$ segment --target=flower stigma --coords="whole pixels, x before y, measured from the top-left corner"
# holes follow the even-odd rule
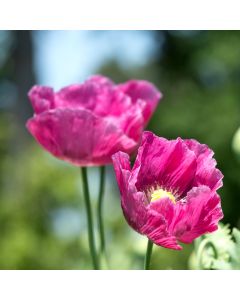
[[[165,199],[163,198],[168,198],[173,202],[171,203],[176,204],[176,199],[172,193],[160,188],[161,189],[154,190],[152,194],[151,195],[151,202],[158,200]]]

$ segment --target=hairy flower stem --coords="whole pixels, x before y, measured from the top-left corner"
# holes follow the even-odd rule
[[[100,255],[105,255],[105,237],[104,232],[103,213],[103,201],[105,186],[105,166],[101,166],[100,168],[99,166],[100,174],[100,183],[98,201],[97,215],[98,221],[98,225],[100,241]]]
[[[97,256],[95,243],[93,227],[93,222],[91,208],[90,197],[88,185],[87,170],[87,168],[86,167],[82,167],[81,170],[83,186],[83,190],[85,203],[87,216],[88,230],[88,234],[89,246],[92,259],[93,266],[95,270],[98,270],[99,268],[98,256]]]
[[[149,270],[151,258],[152,251],[153,245],[152,241],[148,240],[147,249],[145,258],[144,267],[145,270]]]

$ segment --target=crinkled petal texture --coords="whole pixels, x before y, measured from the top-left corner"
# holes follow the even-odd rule
[[[123,151],[130,154],[135,150],[139,143],[143,130],[154,111],[162,95],[150,82],[133,80],[120,85],[116,85],[109,79],[100,75],[95,75],[81,84],[72,85],[64,88],[55,93],[51,87],[35,86],[30,90],[29,95],[35,114],[27,123],[27,127],[30,132],[41,145],[48,151],[57,157],[79,166],[103,165],[111,163],[111,156],[118,151]]]
[[[143,111],[144,119],[146,123],[148,122],[151,117],[151,116],[156,108],[158,101],[158,99],[162,97],[161,93],[154,87],[154,85],[148,82],[143,80],[139,81],[135,80],[131,80],[123,84],[119,85],[119,87],[123,92],[123,93],[128,95],[132,100],[133,103],[136,103],[139,99],[143,99],[147,100],[146,105]]]
[[[138,154],[133,168],[131,170],[128,154],[120,152],[113,155],[113,163],[121,195],[121,203],[124,215],[130,226],[140,233],[145,235],[157,245],[177,250],[183,249],[178,242],[186,243],[190,243],[196,238],[203,234],[217,230],[218,221],[223,217],[220,198],[216,191],[222,184],[223,175],[216,167],[216,162],[213,158],[213,152],[206,146],[194,140],[183,140],[179,138],[176,140],[167,140],[156,136],[150,132],[144,132],[141,145],[138,150]],[[176,199],[175,204],[170,198],[166,197],[151,202],[150,192],[159,188],[172,193]]]

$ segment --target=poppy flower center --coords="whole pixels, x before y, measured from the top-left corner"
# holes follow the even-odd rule
[[[151,195],[151,202],[158,200],[160,200],[164,198],[168,198],[174,203],[172,204],[176,204],[176,200],[173,194],[170,192],[163,189],[157,189],[156,191],[155,189]]]

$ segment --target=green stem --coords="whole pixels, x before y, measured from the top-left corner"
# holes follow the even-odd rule
[[[144,267],[145,270],[149,270],[151,258],[152,251],[153,245],[152,241],[148,240],[147,249],[145,258]]]
[[[91,208],[90,198],[88,184],[87,172],[87,168],[86,167],[82,167],[81,170],[83,185],[83,190],[85,203],[87,215],[88,230],[88,234],[89,246],[92,259],[93,266],[95,270],[98,270],[99,268],[98,257],[97,257],[95,244],[93,226],[93,222]]]
[[[100,184],[98,200],[98,206],[97,210],[98,224],[99,233],[100,241],[100,253],[103,254],[105,253],[105,239],[104,232],[103,213],[103,201],[105,182],[105,166],[102,166],[99,168],[100,172]]]

